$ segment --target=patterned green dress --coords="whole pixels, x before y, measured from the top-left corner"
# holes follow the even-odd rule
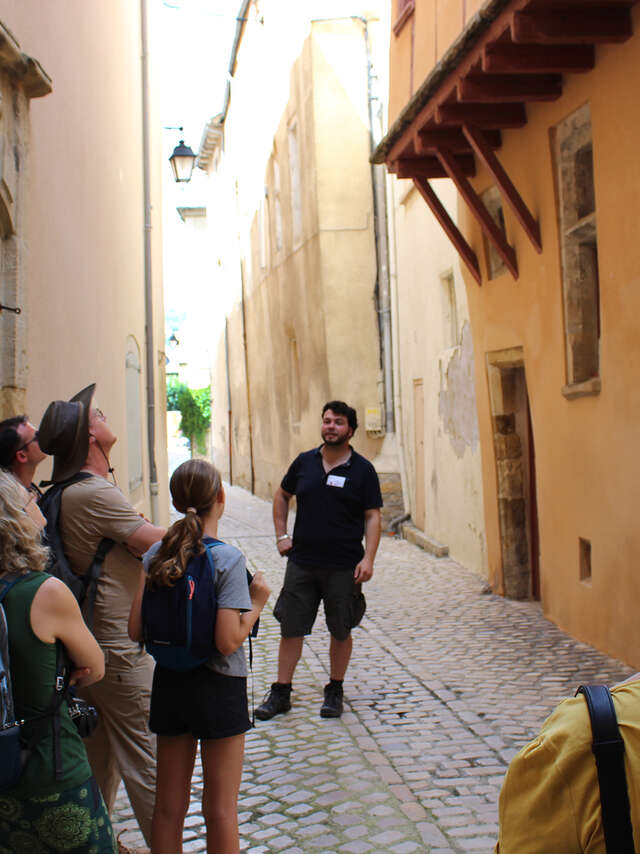
[[[92,776],[83,743],[71,719],[65,701],[60,708],[60,743],[62,762],[62,779],[55,779],[53,721],[47,718],[44,724],[46,733],[37,743],[30,755],[17,785],[0,793],[0,854],[115,854],[117,848],[110,822],[101,794]],[[38,572],[26,575],[7,594],[5,604],[8,626],[13,690],[16,715],[27,722],[22,730],[27,743],[35,726],[43,726],[42,722],[29,724],[28,720],[42,714],[50,705],[56,674],[56,645],[44,643],[31,630],[30,615],[31,604],[38,588],[50,575]]]

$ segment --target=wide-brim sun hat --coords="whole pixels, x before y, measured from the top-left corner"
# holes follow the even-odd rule
[[[49,404],[38,427],[38,442],[42,451],[54,457],[54,463],[51,478],[52,482],[57,483],[67,480],[78,472],[86,462],[89,446],[89,418],[92,399],[96,385],[92,383],[72,397],[69,401],[54,401]]]

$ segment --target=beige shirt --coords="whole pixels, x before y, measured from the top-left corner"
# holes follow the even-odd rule
[[[107,554],[98,583],[92,631],[99,643],[116,653],[137,653],[139,647],[128,638],[127,627],[130,607],[138,585],[142,564],[122,545],[145,521],[134,509],[119,489],[101,476],[94,476],[65,488],[62,496],[60,528],[65,551],[74,571],[81,575],[85,573],[92,561],[101,540],[106,537],[114,540],[115,544]]]

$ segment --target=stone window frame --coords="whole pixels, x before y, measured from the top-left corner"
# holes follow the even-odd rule
[[[552,128],[551,138],[556,188],[558,226],[561,257],[564,337],[565,341],[565,383],[561,393],[569,400],[599,394],[601,388],[600,365],[600,346],[601,324],[597,242],[595,183],[593,160],[593,138],[590,107],[588,101]]]

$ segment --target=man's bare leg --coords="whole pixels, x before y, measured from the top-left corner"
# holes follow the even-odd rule
[[[351,634],[344,640],[338,640],[331,635],[329,656],[330,658],[330,679],[342,682],[345,675],[349,664],[352,652],[352,637]]]
[[[283,684],[291,683],[295,670],[303,649],[304,637],[299,637],[287,638],[281,637],[279,649],[278,674],[278,683]]]

